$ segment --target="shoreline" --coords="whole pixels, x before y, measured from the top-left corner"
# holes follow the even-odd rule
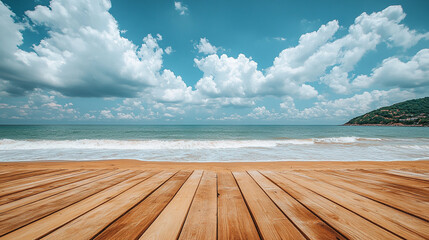
[[[193,170],[197,169],[214,171],[249,170],[255,169],[264,170],[275,170],[280,171],[284,170],[309,169],[359,169],[363,168],[368,169],[402,169],[429,170],[429,160],[399,161],[278,161],[256,162],[175,162],[145,161],[129,159],[119,159],[115,160],[66,161],[48,161],[50,160],[39,161],[5,162],[0,162],[0,169],[4,170],[23,169],[53,168],[54,169],[60,168],[75,169],[80,168],[103,169],[133,169],[140,170],[144,169],[163,170]]]
[[[429,126],[425,125],[406,125],[401,123],[385,124],[346,124],[348,123],[340,125],[341,126],[375,126],[392,127],[429,127]]]

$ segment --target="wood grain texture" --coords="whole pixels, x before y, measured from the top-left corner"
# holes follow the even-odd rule
[[[71,173],[75,172],[79,170],[58,170],[60,171],[55,171],[22,179],[6,182],[2,184],[0,184],[0,196],[2,196],[21,191],[34,187],[52,182],[67,177],[68,174],[73,174]]]
[[[171,200],[192,172],[190,171],[180,171],[144,200],[134,207],[132,209],[115,221],[94,238],[98,240],[107,239],[138,239]]]
[[[260,239],[258,232],[248,209],[234,178],[230,172],[217,172],[218,180],[218,239],[244,239],[242,240],[251,239]]]
[[[429,181],[424,180],[416,178],[399,176],[397,175],[382,171],[368,170],[362,169],[357,172],[364,174],[370,178],[374,179],[388,183],[395,184],[394,188],[395,186],[396,188],[396,184],[405,186],[408,187],[414,187],[418,189],[424,188],[427,192],[426,191],[425,195],[428,195],[429,190],[427,190],[429,187]],[[350,172],[352,171],[348,171],[346,172]]]
[[[23,206],[30,203],[35,202],[54,195],[62,193],[74,188],[88,184],[113,175],[118,174],[124,170],[115,170],[113,171],[107,171],[98,175],[88,178],[89,179],[80,180],[76,182],[68,184],[64,186],[49,190],[30,196],[11,202],[6,204],[0,205],[0,213],[3,212],[9,211],[16,208]]]
[[[12,188],[11,183],[20,183],[16,186],[19,190],[0,197],[0,239],[113,239],[300,239],[407,239],[429,239],[429,222],[413,213],[419,209],[422,215],[426,214],[425,204],[429,204],[428,183],[425,179],[429,171],[423,163],[414,162],[394,168],[385,168],[381,165],[357,168],[355,163],[339,165],[332,163],[333,169],[321,168],[292,169],[284,164],[280,169],[273,163],[260,169],[238,168],[241,163],[237,163],[232,171],[230,167],[200,170],[185,168],[163,168],[153,163],[139,169],[124,167],[116,164],[102,165],[107,168],[97,167],[98,162],[89,165],[85,162],[74,164],[76,168],[66,168],[70,163],[55,163],[62,167],[29,169],[27,165],[19,165],[24,169],[12,169],[13,163],[7,164],[8,168],[0,170],[0,178],[13,180],[0,184],[0,191]],[[48,166],[52,163],[42,163]]]
[[[120,183],[104,190],[70,206],[54,213],[40,220],[27,225],[19,229],[4,236],[2,239],[37,239],[42,237],[52,231],[56,229],[78,217],[100,205],[112,199],[132,187],[155,174],[152,172],[143,172]]]
[[[129,209],[141,201],[154,191],[157,188],[171,177],[175,172],[165,171],[155,175],[131,188],[102,205],[94,209],[66,224],[43,238],[44,239],[90,239]]]
[[[401,177],[404,177],[412,179],[421,180],[424,182],[429,182],[429,173],[420,173],[407,171],[401,170],[380,170],[383,172],[387,172],[387,173]]]
[[[32,222],[79,201],[89,196],[114,185],[129,177],[133,177],[138,172],[132,171],[125,171],[116,175],[70,190],[60,195],[55,195],[27,205],[5,212],[0,215],[0,236],[5,234]]]
[[[199,170],[195,170],[192,174],[183,185],[179,191],[176,195],[150,226],[143,234],[139,239],[152,239],[163,240],[176,239],[179,235],[187,214],[192,201],[199,184],[203,171]]]
[[[400,239],[399,237],[375,225],[363,218],[348,210],[309,190],[289,180],[281,175],[281,174],[270,171],[262,171],[261,173],[274,182],[281,188],[303,204],[313,212],[347,238],[352,239]]]
[[[315,215],[303,205],[280,188],[265,177],[261,175],[258,171],[249,171],[249,173],[253,178],[272,200],[283,212],[304,234],[307,238],[312,239],[346,239],[324,222]]]
[[[194,239],[217,240],[217,178],[215,172],[205,171],[203,175],[189,211],[180,235],[179,239]]]
[[[429,188],[429,184],[423,183],[416,181],[405,179],[397,179],[393,178],[387,174],[372,174],[368,171],[346,170],[340,171],[329,171],[329,173],[338,174],[345,177],[365,184],[369,184],[383,188],[392,190],[397,193],[406,196],[419,199],[426,202],[429,202],[429,190],[426,188]]]
[[[334,186],[315,178],[311,178],[303,173],[292,172],[282,175],[290,180],[313,191],[318,194],[348,209],[394,233],[406,239],[429,239],[429,223],[405,213],[354,193],[348,191]]]
[[[271,200],[250,176],[247,172],[232,172],[235,178],[251,213],[258,227],[260,233],[263,239],[306,239],[295,226]]]
[[[401,194],[401,192],[381,187],[380,186],[363,183],[359,181],[353,180],[343,176],[329,172],[321,172],[317,171],[312,173],[312,176],[316,176],[320,179],[326,181],[339,187],[356,193],[366,197],[377,201],[413,215],[421,218],[428,221],[429,217],[426,213],[429,212],[429,202],[420,199],[414,198],[409,195]]]
[[[43,174],[53,172],[58,170],[53,169],[49,170],[50,169],[46,169],[44,170],[38,170],[30,171],[26,170],[7,172],[0,174],[0,184],[7,182],[13,181],[19,179],[23,179],[29,177]]]
[[[79,171],[69,175],[62,179],[45,184],[37,186],[27,189],[24,191],[17,192],[0,197],[0,205],[19,200],[19,199],[34,195],[52,189],[69,184],[70,183],[94,176],[101,173],[101,171]]]

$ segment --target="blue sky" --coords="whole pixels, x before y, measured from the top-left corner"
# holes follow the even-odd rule
[[[308,1],[134,1],[82,0],[22,1],[4,0],[0,5],[0,123],[94,123],[145,124],[340,124],[353,117],[382,106],[409,99],[427,96],[429,92],[429,1]]]

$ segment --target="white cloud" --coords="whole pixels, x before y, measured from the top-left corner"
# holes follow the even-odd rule
[[[172,71],[168,70],[164,70],[162,74],[161,74],[159,78],[159,82],[157,87],[152,89],[149,95],[149,97],[156,101],[162,102],[177,103],[177,102],[190,103],[194,101],[195,92],[192,91],[192,87],[188,87],[184,82],[180,76],[176,76]]]
[[[194,47],[199,50],[198,51],[199,53],[208,54],[215,54],[218,50],[218,48],[210,44],[208,40],[205,38],[201,38],[199,44],[198,44]]]
[[[283,37],[274,37],[274,40],[280,41],[284,41],[287,39]]]
[[[129,114],[123,113],[118,113],[117,116],[118,119],[126,119],[130,120],[131,119],[135,119],[135,117],[133,113]]]
[[[171,46],[167,46],[169,47],[165,48],[164,52],[167,54],[171,54],[173,51],[172,47]]]
[[[417,97],[414,93],[406,90],[401,90],[396,88],[387,91],[381,90],[374,90],[370,92],[365,92],[361,94],[357,94],[348,98],[342,98],[334,100],[328,100],[316,102],[314,106],[299,111],[291,98],[285,99],[285,101],[279,105],[280,107],[285,110],[285,117],[292,118],[306,119],[311,118],[337,118],[339,117],[346,118],[359,115],[380,107],[390,105],[394,103]]]
[[[91,119],[95,119],[96,117],[95,116],[88,113],[84,114],[83,118],[86,119],[90,120]]]
[[[262,119],[271,120],[280,119],[282,116],[280,114],[273,112],[270,111],[264,106],[260,107],[257,107],[252,110],[252,112],[247,115],[248,117],[256,119]]]
[[[413,88],[417,88],[427,86],[429,85],[429,49],[422,49],[410,60],[407,62],[403,62],[395,57],[391,57],[384,60],[380,67],[373,69],[373,70],[370,76],[362,75],[356,77],[352,84],[358,87],[368,87],[374,83],[390,87]]]
[[[213,54],[199,60],[198,59],[194,59],[197,66],[204,74],[203,78],[198,81],[196,85],[196,89],[205,95],[212,97],[244,97],[255,96],[259,90],[259,86],[264,78],[263,73],[257,70],[257,63],[250,59],[243,54],[240,54],[237,58],[229,57],[225,54],[220,56]]]
[[[101,117],[109,119],[115,118],[114,117],[110,110],[101,110],[100,113]]]
[[[121,36],[124,32],[109,11],[111,5],[109,0],[74,0],[52,0],[49,6],[37,6],[34,10],[25,12],[30,22],[47,30],[47,36],[28,50],[19,49],[23,42],[22,32],[28,24],[16,22],[14,13],[0,1],[0,76],[0,96],[27,94],[29,102],[16,107],[21,113],[15,117],[31,116],[30,110],[36,108],[60,112],[72,116],[73,106],[59,103],[54,99],[66,96],[103,97],[107,99],[127,98],[113,108],[82,116],[87,119],[97,116],[110,119],[142,119],[149,116],[153,118],[167,114],[175,116],[194,106],[204,107],[208,110],[229,106],[242,107],[253,107],[262,97],[274,96],[285,100],[280,106],[291,116],[301,117],[314,116],[335,116],[343,111],[350,114],[372,107],[376,100],[355,110],[339,106],[343,103],[352,104],[356,101],[365,101],[364,97],[374,99],[388,99],[387,94],[402,94],[410,98],[414,90],[427,86],[429,77],[429,49],[423,49],[407,61],[401,60],[397,57],[389,57],[369,74],[354,78],[354,68],[367,52],[374,50],[383,42],[391,49],[397,48],[406,49],[415,45],[420,39],[428,39],[429,33],[420,34],[401,23],[405,16],[401,6],[391,6],[379,12],[369,14],[363,13],[357,17],[344,36],[338,37],[339,23],[334,19],[316,30],[302,35],[297,45],[283,50],[274,60],[272,66],[260,71],[257,62],[243,53],[234,58],[225,54],[217,55],[220,49],[214,46],[205,38],[201,38],[195,48],[206,56],[193,60],[203,75],[193,88],[184,82],[182,78],[170,70],[163,68],[163,55],[173,53],[171,46],[163,49],[159,44],[163,37],[159,34],[145,36],[140,46]],[[376,85],[412,89],[408,91],[395,90],[366,92],[349,98],[328,101],[318,91],[324,91],[324,87],[316,89],[317,84],[327,84],[335,93],[348,93]],[[294,98],[309,99],[315,98],[319,99],[315,106],[301,111],[295,108]],[[259,107],[247,117],[268,117],[272,119],[282,117],[278,113]],[[175,8],[182,16],[189,11],[181,2],[175,2]]]
[[[28,95],[26,101],[17,101],[15,105],[5,104],[0,104],[0,108],[3,112],[0,117],[6,119],[42,119],[49,120],[72,119],[77,119],[80,115],[79,111],[75,109],[73,103],[67,103],[63,104],[59,103],[55,96],[48,92],[44,91],[41,89],[36,89]]]
[[[347,35],[326,45],[328,51],[335,54],[335,63],[328,66],[333,66],[332,70],[326,75],[320,78],[335,91],[339,93],[347,93],[351,91],[353,86],[351,86],[349,73],[354,70],[355,65],[359,62],[366,53],[377,48],[375,47],[382,42],[386,43],[389,47],[397,47],[408,48],[415,45],[418,41],[424,38],[428,39],[429,33],[421,34],[415,31],[400,23],[405,17],[404,13],[401,6],[390,6],[380,12],[376,12],[371,14],[363,13],[355,19],[355,23],[349,27],[349,31]]]
[[[184,15],[189,13],[187,12],[189,12],[187,7],[182,4],[184,3],[180,2],[174,2],[175,10],[179,12],[180,15]]]
[[[237,58],[230,57],[224,54],[219,57],[211,50],[212,54],[202,58],[194,60],[197,66],[205,75],[196,83],[196,89],[202,95],[210,98],[235,97],[246,99],[271,95],[282,97],[289,96],[307,99],[317,97],[319,93],[310,83],[318,81],[327,84],[334,92],[345,94],[357,89],[357,85],[362,84],[364,77],[360,77],[353,85],[350,81],[350,72],[354,70],[356,65],[368,51],[375,49],[378,44],[384,42],[391,46],[406,48],[415,45],[421,38],[427,38],[428,34],[420,34],[399,23],[404,19],[405,15],[402,10],[401,6],[390,6],[382,11],[370,14],[362,13],[349,28],[347,34],[340,38],[334,39],[339,27],[338,21],[334,20],[322,26],[316,31],[302,35],[297,46],[285,49],[275,59],[272,66],[263,73],[257,69],[257,63],[243,54],[239,54]],[[401,74],[396,76],[404,77],[404,81],[412,82],[419,79],[415,85],[424,81],[424,71],[420,69],[413,76]],[[409,65],[409,70],[418,70],[414,68]],[[422,52],[419,58],[423,62]],[[201,39],[200,46],[202,44],[205,39]]]
[[[346,35],[335,40],[335,35],[339,28],[338,21],[334,20],[322,26],[316,31],[302,35],[297,46],[285,49],[275,59],[272,66],[263,73],[257,69],[257,63],[241,53],[237,58],[230,57],[224,54],[220,57],[214,54],[210,55],[199,60],[195,59],[196,66],[205,74],[196,84],[197,91],[203,95],[212,98],[228,97],[251,98],[272,95],[282,97],[289,96],[307,99],[317,97],[319,93],[310,83],[319,82],[327,84],[334,92],[345,94],[357,90],[356,86],[363,77],[353,85],[350,81],[351,73],[357,64],[367,52],[375,49],[377,45],[383,42],[392,47],[408,48],[414,45],[420,40],[428,37],[429,33],[421,34],[400,23],[405,17],[401,6],[390,6],[382,11],[370,14],[363,13],[355,19],[355,23],[350,26]],[[424,71],[418,71],[414,76],[399,74],[406,81],[410,82],[421,79],[414,85],[423,84]],[[408,65],[409,70],[419,70],[412,67]]]
[[[243,119],[243,116],[242,116],[238,114],[232,114],[228,116],[224,116],[222,117],[216,118],[213,116],[208,117],[206,120],[215,121],[219,121],[234,120],[238,120]]]
[[[142,46],[137,46],[127,39],[122,37],[116,21],[109,12],[111,5],[109,0],[98,0],[90,1],[82,0],[71,1],[63,0],[52,0],[49,6],[38,6],[33,10],[25,13],[34,24],[46,27],[49,33],[40,43],[33,45],[33,50],[25,51],[18,48],[22,43],[22,25],[13,21],[14,14],[0,2],[1,23],[0,34],[3,43],[0,49],[0,67],[7,70],[0,72],[1,85],[0,92],[12,94],[20,94],[35,88],[53,89],[67,96],[114,97],[132,97],[149,88],[157,87],[161,78],[161,74],[163,49],[159,47],[158,42],[163,38],[158,33],[156,39],[150,34],[144,37]],[[166,52],[172,52],[170,47]]]

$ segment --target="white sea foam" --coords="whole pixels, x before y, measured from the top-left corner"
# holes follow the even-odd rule
[[[61,160],[89,160],[112,159],[135,159],[147,161],[170,161],[187,162],[191,161],[200,162],[261,161],[353,161],[371,160],[376,161],[411,160],[429,159],[429,138],[402,139],[384,138],[337,137],[333,138],[285,139],[255,140],[203,140],[199,139],[187,140],[104,140],[99,139],[61,140],[16,140],[6,139],[0,140],[0,161]]]
[[[378,138],[365,138],[355,137],[351,136],[353,137],[341,137],[323,138],[313,138],[312,140],[316,143],[354,143],[360,141],[382,141],[382,139]]]
[[[323,138],[301,139],[262,140],[119,140],[97,139],[65,140],[18,140],[4,139],[0,140],[0,150],[21,150],[44,149],[97,149],[138,150],[175,149],[225,149],[248,148],[272,148],[283,145],[298,145],[327,144],[348,144],[360,141],[373,141],[382,139],[369,138],[347,137],[340,137],[336,138]]]

